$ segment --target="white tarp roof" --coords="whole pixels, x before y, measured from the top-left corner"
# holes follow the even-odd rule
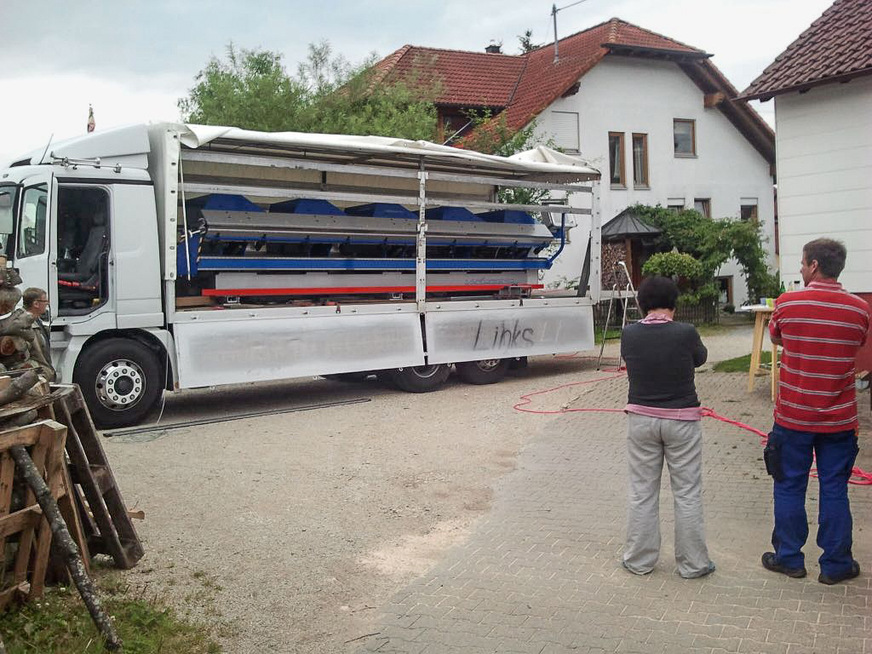
[[[49,153],[70,158],[88,158],[99,157],[107,163],[126,158],[129,166],[138,156],[148,152],[147,132],[155,130],[178,132],[182,145],[193,149],[230,142],[242,149],[246,146],[304,151],[311,150],[324,154],[340,156],[346,154],[362,155],[386,161],[406,161],[423,158],[425,163],[430,162],[453,166],[461,169],[507,173],[513,176],[541,179],[558,177],[562,181],[579,181],[599,178],[600,172],[580,158],[564,154],[543,146],[505,158],[427,142],[376,136],[362,136],[289,132],[261,132],[228,127],[173,123],[160,123],[147,126],[142,125],[114,128],[85,135],[48,147]],[[33,153],[32,163],[38,163],[45,149]]]

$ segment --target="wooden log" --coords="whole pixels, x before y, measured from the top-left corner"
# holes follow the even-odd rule
[[[13,380],[11,384],[0,392],[0,406],[7,404],[16,400],[23,396],[27,391],[39,382],[39,378],[37,372],[33,370],[30,370]]]
[[[103,637],[105,649],[109,651],[119,651],[122,644],[107,613],[103,609],[94,584],[87,574],[77,547],[70,534],[62,518],[57,504],[44,480],[24,447],[16,446],[9,450],[26,482],[33,492],[49,523],[58,547],[63,554],[70,574],[95,624]]]

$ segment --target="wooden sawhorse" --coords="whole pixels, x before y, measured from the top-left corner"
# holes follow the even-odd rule
[[[752,309],[755,314],[755,320],[753,332],[753,342],[749,368],[748,389],[749,393],[753,391],[756,377],[761,367],[761,357],[764,343],[767,337],[767,324],[774,311],[774,307],[760,306]],[[778,346],[771,343],[770,384],[771,401],[775,401],[777,394],[778,363],[777,362]]]

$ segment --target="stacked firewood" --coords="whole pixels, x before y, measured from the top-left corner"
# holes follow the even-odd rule
[[[13,601],[27,601],[40,596],[49,573],[73,581],[102,636],[106,650],[117,651],[122,646],[109,617],[104,610],[89,574],[91,554],[108,553],[119,568],[131,568],[144,553],[139,542],[78,385],[48,385],[55,375],[34,336],[32,315],[20,309],[14,309],[21,295],[16,286],[22,282],[16,270],[6,267],[0,256],[0,610]],[[0,654],[6,651],[0,638]]]

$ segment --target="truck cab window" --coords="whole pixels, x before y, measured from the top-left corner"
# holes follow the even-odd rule
[[[14,219],[15,203],[18,187],[14,185],[0,186],[0,254],[11,257],[11,253],[8,249],[9,240],[13,231]]]
[[[18,258],[24,258],[45,253],[46,228],[48,214],[47,207],[47,188],[45,184],[25,189],[23,195],[18,234]]]
[[[58,195],[58,212],[57,251],[59,315],[79,315],[87,313],[104,303],[108,298],[109,210],[109,195],[104,189],[92,187],[60,187]]]

